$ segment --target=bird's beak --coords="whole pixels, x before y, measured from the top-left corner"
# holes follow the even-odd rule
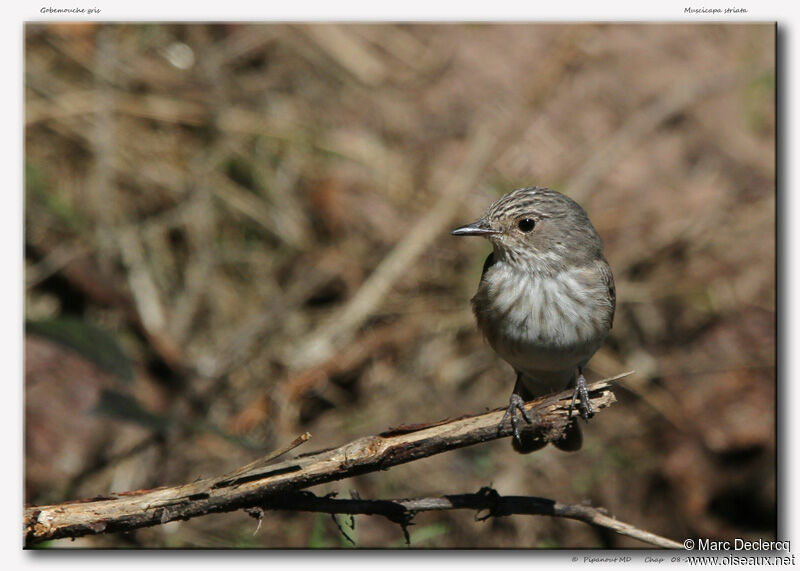
[[[484,217],[472,223],[461,227],[460,227],[451,231],[450,234],[456,236],[483,236],[501,233],[501,231],[491,228],[488,222]]]

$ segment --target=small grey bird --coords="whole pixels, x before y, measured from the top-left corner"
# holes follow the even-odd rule
[[[512,443],[517,451],[525,453],[541,448],[546,442],[540,433],[520,428],[518,413],[530,424],[530,419],[522,407],[525,401],[574,386],[575,390],[570,408],[570,423],[561,438],[552,443],[563,450],[578,450],[582,444],[582,434],[571,412],[577,398],[581,416],[587,421],[593,414],[582,369],[603,342],[612,327],[616,301],[615,288],[611,269],[602,252],[602,242],[584,210],[574,201],[561,193],[545,188],[529,187],[511,191],[491,205],[485,215],[475,222],[451,231],[455,236],[484,236],[493,244],[493,251],[486,259],[477,292],[471,301],[478,326],[496,353],[515,368],[517,380],[501,425],[509,416],[515,433]]]

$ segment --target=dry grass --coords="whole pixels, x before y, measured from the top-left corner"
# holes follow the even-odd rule
[[[316,489],[377,498],[472,492],[491,483],[501,494],[530,494],[602,506],[625,521],[669,537],[775,537],[775,190],[774,27],[770,25],[137,25],[51,24],[26,28],[26,317],[34,322],[68,316],[102,328],[120,343],[131,362],[134,381],[124,384],[96,366],[91,375],[30,332],[27,360],[27,501],[36,503],[186,481],[230,470],[308,430],[314,435],[308,450],[331,446],[391,426],[474,412],[504,404],[513,384],[512,373],[479,338],[468,308],[488,245],[447,236],[449,228],[477,217],[496,196],[525,184],[550,186],[579,198],[602,235],[618,286],[618,315],[612,336],[590,364],[596,378],[634,368],[640,373],[617,392],[622,402],[587,427],[585,448],[575,455],[547,449],[523,459],[501,441]],[[253,538],[254,522],[243,513],[140,531],[129,536],[86,539],[79,545],[333,547],[346,545],[329,518],[276,513]],[[417,547],[639,547],[634,541],[603,534],[582,524],[519,516],[480,524],[464,513],[419,515],[411,540]],[[403,545],[400,530],[383,521],[356,518],[359,547]],[[108,386],[129,399],[103,409],[113,418],[100,425],[92,410]],[[81,375],[81,396],[64,403]],[[72,436],[63,446],[51,446],[58,434]]]

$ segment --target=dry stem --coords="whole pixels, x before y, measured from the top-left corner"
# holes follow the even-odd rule
[[[510,423],[499,426],[504,410],[498,409],[481,415],[445,420],[437,423],[399,427],[378,435],[361,438],[334,449],[286,460],[266,467],[234,472],[234,476],[227,475],[200,480],[184,485],[126,492],[112,496],[55,505],[26,508],[24,514],[24,533],[26,542],[31,544],[50,539],[129,530],[207,514],[260,506],[279,494],[387,468],[447,451],[511,435]],[[572,390],[526,403],[526,409],[533,412],[539,426],[550,438],[557,437],[566,425]],[[616,401],[609,385],[626,374],[589,385],[589,394],[593,408],[599,411]]]
[[[400,525],[409,543],[407,528],[416,513],[424,511],[441,511],[458,509],[487,510],[486,515],[475,517],[480,521],[493,517],[513,515],[540,515],[572,519],[608,529],[663,549],[683,549],[682,544],[638,528],[609,516],[600,509],[589,506],[564,504],[545,498],[529,496],[502,496],[492,488],[484,487],[479,492],[470,494],[453,494],[440,497],[376,500],[358,498],[348,499],[337,499],[328,496],[319,497],[305,491],[278,495],[269,499],[259,507],[247,510],[251,515],[262,521],[266,510],[306,511],[319,513],[361,515],[380,515]]]

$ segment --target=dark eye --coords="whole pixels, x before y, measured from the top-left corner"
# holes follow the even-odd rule
[[[518,226],[521,231],[526,233],[532,231],[534,228],[536,223],[534,219],[529,218],[525,218],[518,222]]]

